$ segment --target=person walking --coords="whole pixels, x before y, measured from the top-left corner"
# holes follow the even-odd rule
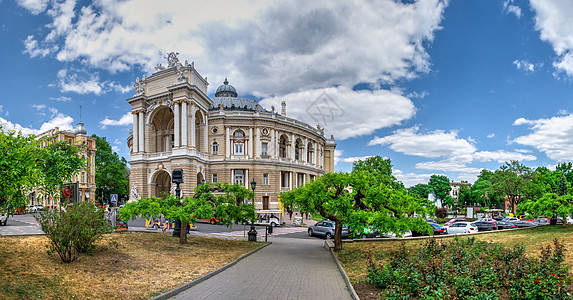
[[[163,230],[162,228],[162,233],[165,233],[166,230],[168,234],[169,232],[170,222],[169,220],[165,220]]]

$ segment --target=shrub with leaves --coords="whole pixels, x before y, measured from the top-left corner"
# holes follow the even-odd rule
[[[454,240],[441,242],[431,239],[418,250],[409,250],[403,245],[391,256],[391,260],[385,264],[376,264],[371,256],[367,254],[368,266],[368,283],[383,289],[381,296],[387,299],[443,299],[448,296],[457,299],[572,299],[573,297],[567,289],[567,283],[571,281],[569,266],[563,265],[565,249],[556,239],[552,245],[542,248],[540,259],[526,257],[523,245],[511,249],[502,247],[501,245],[478,241],[473,238],[465,239],[455,238]]]
[[[42,212],[35,217],[50,240],[50,244],[48,247],[48,254],[57,253],[63,262],[69,263],[75,261],[80,253],[86,253],[90,255],[95,246],[94,243],[98,240],[102,238],[103,234],[110,233],[112,228],[110,223],[104,217],[104,212],[96,208],[93,204],[85,202],[79,202],[69,205],[64,209],[52,209]]]

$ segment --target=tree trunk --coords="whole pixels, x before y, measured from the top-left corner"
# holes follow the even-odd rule
[[[337,251],[342,250],[342,223],[341,225],[340,221],[335,221],[335,230],[334,243],[335,245],[334,250]]]
[[[567,217],[565,214],[563,217],[562,215],[563,221],[562,227],[565,228],[567,227]]]
[[[189,222],[185,222],[181,221],[180,224],[180,244],[186,244],[187,242],[187,226]]]

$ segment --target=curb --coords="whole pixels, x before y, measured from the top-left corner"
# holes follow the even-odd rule
[[[150,299],[151,300],[163,300],[168,299],[196,285],[218,274],[234,265],[245,258],[272,244],[270,241],[269,243],[250,252],[241,256],[234,261],[216,270],[210,272],[190,282],[157,296]]]
[[[360,299],[350,282],[349,278],[345,272],[339,261],[336,256],[333,250],[333,248],[329,247],[328,243],[325,242],[325,247],[327,247],[331,254],[344,280],[353,300],[360,300]]]

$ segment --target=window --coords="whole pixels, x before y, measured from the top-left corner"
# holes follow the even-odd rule
[[[81,175],[81,183],[85,183],[85,172],[82,172]]]
[[[234,183],[238,184],[242,184],[244,183],[243,178],[243,170],[235,170],[234,176],[235,178]]]
[[[262,142],[261,147],[261,155],[264,156],[268,156],[268,143],[266,142]]]
[[[268,173],[264,173],[263,176],[263,186],[268,186],[269,184],[269,175]]]
[[[82,192],[80,191],[79,190],[78,197],[79,195],[78,200],[81,201],[82,201]]]
[[[243,143],[241,143],[235,142],[234,153],[236,155],[242,155],[244,154],[244,150]]]
[[[295,160],[299,160],[300,154],[300,148],[298,140],[295,144]]]
[[[213,142],[212,147],[212,153],[213,155],[217,155],[218,153],[218,144],[215,140],[215,142]]]
[[[218,179],[217,174],[212,174],[212,181],[213,183],[217,183],[218,181]]]

